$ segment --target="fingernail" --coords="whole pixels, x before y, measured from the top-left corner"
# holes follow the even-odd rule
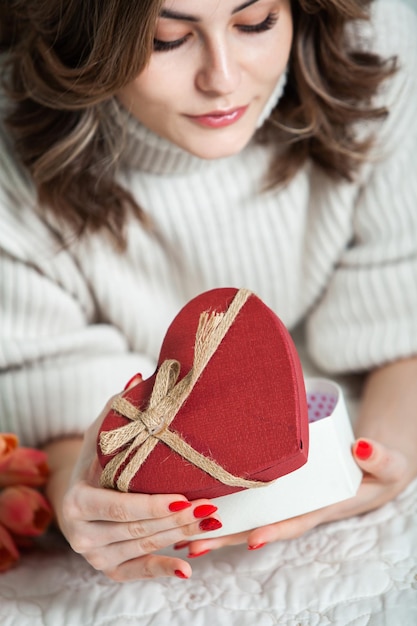
[[[369,459],[373,452],[373,448],[372,445],[365,441],[361,440],[359,440],[356,445],[355,449],[355,453],[358,458],[362,460],[366,460]]]
[[[212,550],[207,549],[207,550],[202,551],[198,553],[190,553],[186,556],[189,558],[194,558],[199,557],[206,554],[210,552]]]
[[[267,544],[265,543],[259,543],[261,544],[249,545],[248,546],[248,550],[256,550],[261,548]]]
[[[211,531],[219,529],[222,527],[222,523],[218,520],[214,518],[207,518],[202,520],[199,524],[199,526],[200,530],[205,531]]]
[[[208,516],[212,514],[218,510],[218,507],[215,506],[210,504],[206,504],[204,505],[200,505],[195,508],[193,513],[195,518],[203,518]]]
[[[182,579],[187,579],[190,577],[185,574],[185,573],[178,569],[174,571],[175,576]]]
[[[128,387],[132,385],[133,382],[139,383],[140,382],[143,380],[142,374],[141,373],[137,373],[133,376],[132,376],[126,384],[124,388],[124,390],[128,389]]]
[[[170,503],[168,509],[172,512],[177,512],[183,510],[192,506],[192,503],[187,501],[176,501],[171,503]]]
[[[191,543],[188,541],[182,541],[184,542],[179,542],[172,547],[176,550],[179,550],[188,547],[188,545]]]

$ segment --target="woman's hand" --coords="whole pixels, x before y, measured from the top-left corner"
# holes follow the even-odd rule
[[[358,515],[379,507],[392,499],[402,491],[411,479],[407,468],[407,459],[402,453],[392,450],[372,440],[359,439],[353,447],[353,454],[359,466],[364,472],[363,480],[357,493],[354,497],[324,508],[286,520],[255,529],[250,531],[211,539],[201,539],[191,542],[187,546],[189,553],[194,556],[228,545],[246,543],[248,548],[254,550],[274,541],[292,539],[298,537],[320,524]]]
[[[52,443],[46,448],[51,469],[51,477],[47,487],[47,494],[54,508],[60,528],[73,549],[82,555],[95,569],[103,571],[109,578],[119,581],[175,575],[181,578],[190,578],[192,571],[189,563],[179,558],[154,554],[158,550],[187,539],[191,536],[222,525],[212,514],[217,510],[208,500],[189,502],[181,494],[152,495],[124,493],[98,487],[101,469],[96,456],[96,438],[105,414],[109,409],[109,405],[86,432],[84,439],[63,439]]]
[[[357,431],[360,436],[353,449],[354,458],[365,473],[356,497],[316,511],[247,532],[228,536],[187,541],[188,537],[198,534],[203,530],[198,519],[208,517],[208,531],[221,526],[216,517],[210,517],[216,510],[207,500],[188,503],[182,495],[159,495],[125,494],[98,488],[98,478],[101,470],[96,457],[96,437],[108,406],[86,433],[84,440],[62,440],[49,445],[49,454],[52,473],[47,492],[56,512],[60,527],[75,551],[79,552],[96,568],[118,581],[149,577],[176,575],[186,579],[192,574],[189,562],[173,557],[157,555],[155,551],[175,543],[188,548],[188,556],[194,557],[223,546],[245,542],[252,550],[272,541],[295,538],[317,525],[370,511],[393,499],[417,476],[416,442],[417,438],[417,359],[408,359],[387,366],[370,374],[365,387],[361,411],[357,423]]]
[[[247,532],[223,537],[193,541],[188,546],[189,553],[195,556],[226,545],[246,543],[249,549],[256,549],[269,542],[294,538],[321,524],[361,514],[379,507],[395,498],[417,475],[417,358],[409,358],[392,363],[372,372],[368,377],[364,386],[360,411],[355,424],[359,438],[355,443],[352,451],[355,459],[364,474],[359,490],[355,497],[309,513]]]

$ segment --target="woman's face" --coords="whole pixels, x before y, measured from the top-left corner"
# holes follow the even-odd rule
[[[165,0],[156,26],[154,48],[149,64],[138,77],[119,92],[119,99],[143,125],[187,151],[201,158],[210,159],[229,156],[238,152],[246,145],[255,132],[257,121],[287,64],[292,40],[292,25],[290,0]]]

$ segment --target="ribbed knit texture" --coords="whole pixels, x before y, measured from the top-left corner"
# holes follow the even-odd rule
[[[382,92],[380,101],[388,104],[392,113],[381,126],[372,163],[364,168],[358,184],[332,183],[310,163],[284,188],[259,194],[269,157],[266,148],[251,144],[240,155],[208,162],[192,156],[147,131],[132,119],[127,124],[128,144],[127,155],[132,166],[122,178],[151,216],[166,243],[165,248],[132,219],[129,224],[127,253],[118,254],[104,236],[94,236],[63,249],[59,239],[34,211],[34,195],[14,162],[3,133],[0,160],[0,318],[1,345],[0,430],[17,432],[26,445],[36,445],[62,434],[82,432],[101,410],[109,396],[119,391],[136,371],[148,376],[153,370],[167,326],[184,303],[198,293],[217,286],[248,287],[273,308],[289,328],[306,317],[309,350],[316,363],[330,373],[363,370],[417,352],[417,54],[415,14],[398,4],[380,2],[375,6],[376,48],[383,56],[399,52],[402,69]]]

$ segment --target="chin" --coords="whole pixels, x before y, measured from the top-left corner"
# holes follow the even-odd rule
[[[196,147],[192,146],[187,146],[185,149],[193,155],[199,158],[207,160],[212,160],[230,157],[240,153],[249,143],[253,136],[253,133],[251,136],[247,137],[243,140],[237,140],[229,142],[223,142],[219,139],[216,141],[206,142],[202,150],[201,145]],[[214,145],[206,145],[209,143]]]

